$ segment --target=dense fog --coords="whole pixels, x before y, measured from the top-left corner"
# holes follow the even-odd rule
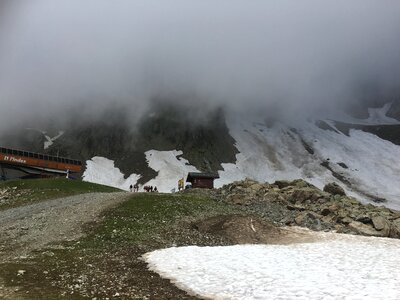
[[[295,1],[195,0],[121,0],[117,1],[95,0],[43,0],[21,1],[1,1],[0,8],[0,125],[3,129],[11,125],[20,124],[25,120],[62,119],[72,111],[86,112],[87,118],[98,115],[111,106],[128,107],[133,119],[143,114],[154,101],[192,106],[192,102],[205,109],[222,106],[231,110],[272,111],[286,115],[311,114],[365,101],[375,103],[398,99],[400,94],[400,2],[385,0],[324,1],[316,0]]]

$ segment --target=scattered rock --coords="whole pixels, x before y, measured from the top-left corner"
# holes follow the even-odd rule
[[[241,206],[246,211],[253,212],[282,225],[294,225],[306,227],[315,230],[330,230],[334,229],[340,232],[383,237],[393,237],[400,238],[400,212],[383,207],[370,204],[364,205],[354,198],[346,196],[344,191],[337,183],[330,183],[325,186],[323,191],[303,180],[296,180],[292,181],[280,180],[273,183],[260,183],[248,179],[235,182],[218,189],[206,191],[209,195],[218,200]]]
[[[374,229],[373,227],[357,221],[354,221],[350,223],[349,222],[348,226],[350,229],[361,235],[372,236],[383,236],[380,232]]]

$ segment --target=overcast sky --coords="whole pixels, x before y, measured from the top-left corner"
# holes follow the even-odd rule
[[[184,100],[187,95],[195,95],[210,105],[224,105],[233,109],[265,109],[272,103],[291,111],[334,106],[365,98],[399,98],[400,84],[400,0],[338,0],[334,1],[314,0],[261,0],[120,0],[116,1],[96,0],[44,0],[14,1],[0,0],[0,127],[7,122],[20,120],[38,113],[58,114],[67,108],[85,105],[96,110],[110,103],[127,103],[136,112],[145,110],[153,97]]]

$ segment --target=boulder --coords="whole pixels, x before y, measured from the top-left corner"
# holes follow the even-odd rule
[[[400,238],[400,218],[394,220],[391,225],[390,230],[389,236],[392,238]]]
[[[269,202],[284,202],[285,200],[285,198],[279,193],[275,191],[271,191],[269,192],[264,194],[263,199],[264,201]]]
[[[383,230],[387,225],[387,220],[381,216],[374,216],[376,217],[372,217],[372,222],[374,226],[375,229],[381,231],[379,230]]]
[[[292,182],[285,180],[278,180],[274,182],[273,185],[275,185],[279,187],[279,189],[286,188],[284,187],[292,186]]]
[[[299,214],[299,215],[295,217],[295,223],[300,226],[301,225],[302,225],[305,220],[306,216],[306,214],[304,213],[303,213]]]
[[[304,211],[295,217],[295,223],[298,225],[302,225],[306,222],[309,221],[313,221],[317,220],[319,221],[322,217],[322,216],[316,213],[308,211]]]
[[[349,223],[353,222],[353,219],[352,219],[348,217],[344,217],[346,218],[341,219],[341,223],[345,224],[349,224]]]
[[[306,201],[306,200],[310,200],[315,201],[321,197],[321,196],[318,192],[318,191],[312,188],[299,188],[301,189],[296,189],[293,193],[291,198],[292,202],[300,202],[302,203]]]
[[[357,233],[362,235],[369,236],[385,237],[386,232],[380,231],[378,231],[371,226],[357,221],[354,221],[348,224],[348,226],[349,228]]]
[[[244,195],[238,194],[231,194],[227,196],[226,201],[236,205],[248,205],[251,201],[251,199],[250,199]]]
[[[305,181],[301,179],[297,179],[292,182],[292,185],[296,186],[297,188],[312,187],[313,187],[312,185]]]
[[[261,184],[257,183],[254,184],[252,184],[249,188],[253,191],[257,193],[265,187]]]
[[[356,219],[356,221],[366,224],[371,224],[372,222],[372,220],[370,216],[365,214],[360,214],[362,215],[358,215],[355,219]]]
[[[345,192],[342,187],[341,187],[337,184],[333,182],[331,183],[329,183],[324,186],[323,191],[324,191],[333,195],[337,195],[344,196],[346,195]]]
[[[329,208],[327,207],[323,207],[321,211],[321,215],[326,216],[328,216],[331,212]]]

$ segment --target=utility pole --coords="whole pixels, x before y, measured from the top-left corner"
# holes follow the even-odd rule
[[[4,169],[2,164],[0,164],[1,172],[1,180],[5,181],[7,178],[6,177],[6,173]]]

